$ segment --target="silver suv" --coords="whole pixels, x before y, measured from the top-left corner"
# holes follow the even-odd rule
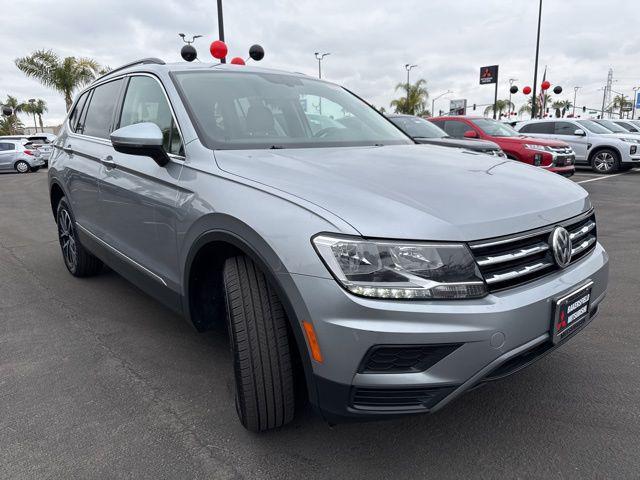
[[[608,128],[592,120],[558,118],[560,119],[531,120],[521,123],[516,127],[518,131],[529,136],[562,140],[568,143],[575,152],[577,166],[582,165],[590,166],[597,173],[613,173],[619,170],[626,170],[640,165],[640,135],[632,133],[614,133]]]
[[[182,315],[199,331],[227,324],[234,361],[236,406],[242,425],[255,432],[278,427],[290,421],[304,397],[330,422],[436,411],[473,386],[511,374],[562,344],[595,318],[608,286],[608,256],[597,241],[596,219],[587,193],[577,184],[537,168],[496,157],[429,146],[418,146],[364,101],[336,85],[302,75],[233,65],[175,64],[149,59],[110,72],[79,94],[57,140],[49,171],[50,196],[66,268],[77,278],[97,274],[104,263]]]

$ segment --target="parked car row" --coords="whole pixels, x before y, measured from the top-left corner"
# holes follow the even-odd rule
[[[8,139],[5,137],[0,137],[0,171],[15,171],[19,173],[25,173],[34,172],[45,166],[45,163],[37,149],[30,148],[25,140],[17,139]]]
[[[573,170],[574,155],[567,143],[522,135],[494,120],[452,116],[433,120],[446,134],[414,121],[394,120],[420,142],[453,145],[456,149],[419,145],[359,98],[339,86],[300,74],[231,65],[167,64],[157,59],[145,59],[111,71],[79,93],[57,139],[48,174],[50,199],[64,265],[76,278],[99,274],[104,263],[183,316],[200,332],[226,322],[233,358],[236,410],[243,425],[254,432],[276,428],[292,420],[298,402],[309,400],[327,421],[376,419],[436,411],[480,383],[509,376],[562,345],[594,319],[608,288],[608,256],[597,239],[596,217],[587,192],[578,185],[548,171],[569,175]],[[506,155],[539,168],[507,160]],[[458,146],[486,152],[471,154]]]
[[[0,141],[18,141],[22,143],[26,149],[44,163],[37,168],[45,167],[44,168],[48,167],[48,162],[53,151],[53,142],[55,139],[55,135],[48,134],[36,135],[18,135],[0,136]],[[32,169],[28,171],[36,171]]]

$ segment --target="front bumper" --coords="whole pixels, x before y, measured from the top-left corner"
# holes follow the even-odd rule
[[[304,308],[315,329],[324,359],[323,363],[312,362],[318,398],[310,399],[330,422],[348,419],[370,419],[404,414],[436,411],[458,396],[491,376],[503,366],[502,372],[511,373],[519,368],[511,368],[514,359],[524,355],[522,365],[530,363],[531,357],[526,352],[541,352],[533,360],[549,351],[553,301],[571,291],[587,280],[593,281],[591,308],[593,318],[605,295],[608,282],[608,256],[599,243],[589,255],[564,270],[519,287],[491,294],[482,299],[452,302],[446,301],[390,301],[359,298],[347,293],[332,279],[292,274],[295,285],[304,300]],[[361,362],[371,347],[382,345],[428,345],[453,343],[462,345],[425,371],[406,373],[359,373]],[[394,408],[364,409],[354,405],[354,393],[361,389],[415,389],[420,388],[436,392],[430,405],[418,408],[400,409]]]

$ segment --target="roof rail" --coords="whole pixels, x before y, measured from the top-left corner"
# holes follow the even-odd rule
[[[148,57],[150,58],[145,58],[125,64],[117,68],[113,69],[106,73],[94,79],[92,83],[93,83],[114,73],[132,66],[146,64],[152,64],[165,65],[164,61],[158,58],[152,57]]]

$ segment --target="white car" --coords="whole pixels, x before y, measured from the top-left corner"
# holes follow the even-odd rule
[[[6,140],[0,137],[0,171],[16,171],[19,173],[35,172],[44,166],[44,161],[40,158],[40,154],[35,150],[26,147],[24,140]]]
[[[518,131],[529,136],[561,140],[569,144],[575,152],[577,166],[582,165],[589,166],[597,173],[612,173],[619,170],[629,169],[640,165],[640,136],[629,132],[623,133],[615,133],[592,120],[559,118],[557,119],[529,120],[517,126]]]

